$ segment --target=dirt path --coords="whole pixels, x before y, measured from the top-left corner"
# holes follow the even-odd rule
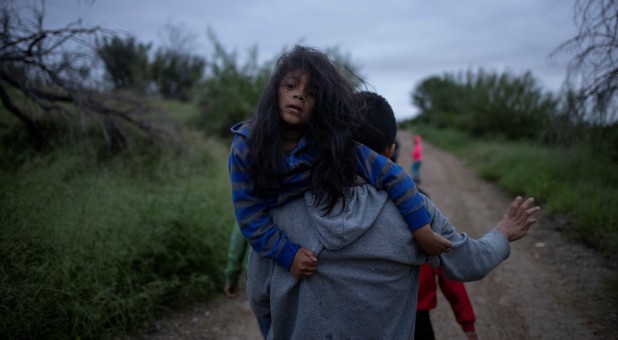
[[[604,260],[587,248],[565,241],[555,229],[555,223],[543,219],[530,233],[528,237],[513,244],[510,258],[483,280],[466,284],[477,318],[476,326],[479,339],[618,339],[618,312],[604,293],[603,286],[617,266]],[[479,237],[499,220],[512,199],[491,184],[479,179],[460,161],[450,154],[424,143],[425,160],[421,170],[423,178],[422,187],[460,232],[465,232],[475,238]],[[236,300],[229,300],[224,297],[157,322],[157,330],[143,337],[150,339],[260,339],[258,328],[244,295]],[[431,313],[437,339],[465,339],[445,299],[439,294],[438,308]],[[411,136],[404,131],[397,135],[401,143],[400,162],[408,170],[410,164]]]

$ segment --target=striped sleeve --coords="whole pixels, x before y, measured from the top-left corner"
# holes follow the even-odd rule
[[[235,135],[231,147],[228,165],[232,189],[232,199],[237,221],[244,236],[249,242],[254,250],[262,256],[274,260],[288,270],[300,245],[292,243],[282,231],[275,225],[269,212],[270,208],[264,198],[258,196],[254,190],[254,185],[247,170],[249,165],[248,156],[248,147],[244,138],[239,135]]]
[[[411,232],[431,222],[431,217],[425,205],[422,197],[419,193],[413,181],[406,171],[400,166],[362,144],[358,144],[358,158],[360,175],[372,185],[379,189],[386,190],[390,198],[396,205],[399,211],[411,230]]]

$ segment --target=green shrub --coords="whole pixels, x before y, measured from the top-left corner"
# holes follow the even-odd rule
[[[513,140],[536,139],[546,132],[551,118],[555,113],[559,101],[553,94],[542,89],[535,77],[529,71],[519,76],[508,72],[485,71],[480,69],[476,71],[471,71],[456,73],[447,73],[441,76],[433,75],[422,80],[410,94],[411,101],[418,107],[420,112],[414,120],[440,128],[455,128],[479,137],[498,137]]]
[[[490,140],[474,140],[460,132],[446,129],[437,129],[424,125],[414,125],[414,132],[422,135],[426,141],[443,148],[453,151],[465,160],[484,178],[495,182],[510,193],[533,196],[541,203],[548,212],[566,214],[572,217],[574,221],[573,225],[566,230],[567,234],[597,249],[607,255],[618,255],[618,211],[612,207],[618,207],[618,175],[615,163],[596,154],[588,153],[586,147],[577,145],[568,149],[551,148],[524,142],[514,142]]]
[[[222,284],[222,267],[225,263],[229,231],[233,218],[226,164],[227,146],[213,141],[194,140],[192,149],[182,157],[170,153],[148,154],[128,160],[117,158],[102,164],[91,161],[79,151],[60,150],[22,160],[21,166],[1,167],[0,172],[0,281],[0,336],[26,338],[110,338],[141,326],[162,309],[175,304],[206,299]],[[11,163],[8,159],[16,155],[0,151],[3,166]]]

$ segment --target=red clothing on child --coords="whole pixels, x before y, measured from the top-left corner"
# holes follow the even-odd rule
[[[420,270],[418,301],[417,310],[429,310],[434,309],[437,305],[437,300],[436,295],[437,289],[435,277],[437,277],[441,290],[449,302],[455,315],[456,320],[462,327],[465,332],[474,332],[475,328],[474,324],[475,320],[475,315],[470,300],[463,283],[446,279],[444,274],[441,268],[431,268],[426,262]]]
[[[415,161],[421,161],[423,160],[422,139],[420,135],[415,135],[414,138],[414,145],[413,150],[411,156],[414,162]]]

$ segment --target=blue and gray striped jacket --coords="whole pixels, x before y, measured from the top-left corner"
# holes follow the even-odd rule
[[[248,171],[250,163],[248,146],[246,142],[250,129],[250,122],[237,123],[232,128],[234,136],[230,151],[229,166],[233,203],[238,224],[243,234],[258,254],[276,261],[288,270],[300,245],[291,242],[283,232],[275,225],[269,212],[270,208],[281,205],[287,202],[308,190],[309,186],[310,171],[317,155],[309,149],[307,141],[303,138],[295,148],[286,155],[286,169],[281,187],[276,196],[259,196],[254,190],[253,182]],[[377,188],[385,190],[396,205],[409,227],[413,231],[429,223],[431,218],[413,181],[403,168],[362,144],[358,144],[358,156],[359,176]]]

